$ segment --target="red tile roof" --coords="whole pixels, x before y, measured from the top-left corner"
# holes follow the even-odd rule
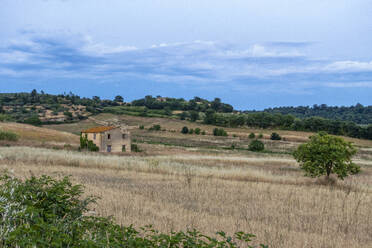
[[[99,133],[111,130],[117,128],[113,126],[98,126],[100,127],[95,127],[87,129],[82,131],[82,133]]]

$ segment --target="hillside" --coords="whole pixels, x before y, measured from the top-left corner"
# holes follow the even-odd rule
[[[331,134],[372,140],[372,124],[362,126],[356,123],[348,121],[342,121],[335,117],[330,119],[314,116],[303,118],[296,118],[290,114],[259,112],[241,112],[235,111],[231,105],[224,103],[218,97],[211,101],[196,97],[188,101],[183,99],[178,99],[158,96],[158,97],[147,96],[143,99],[135,100],[130,103],[125,103],[122,96],[116,96],[114,100],[102,100],[96,96],[92,98],[82,98],[72,93],[60,95],[50,95],[43,92],[39,93],[34,90],[30,93],[26,93],[0,94],[0,120],[11,120],[22,123],[26,123],[36,125],[62,123],[72,123],[86,119],[90,116],[100,113],[109,113],[119,115],[126,115],[172,119],[187,120],[225,127],[242,127],[266,129],[274,129],[315,132],[324,131]],[[368,120],[369,110],[363,111],[363,107],[356,106],[358,114],[361,118],[365,115],[365,120]]]

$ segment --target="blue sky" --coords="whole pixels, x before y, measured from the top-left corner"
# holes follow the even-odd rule
[[[217,97],[239,109],[260,109],[272,106],[326,104],[333,105],[372,104],[372,1],[364,0],[281,0],[231,0],[227,1],[213,0],[99,0],[22,0],[0,0],[0,92],[30,91],[34,88],[51,93],[73,92],[83,96],[99,95],[103,98],[112,98],[120,93],[127,101],[149,95],[157,95],[190,98],[198,96],[210,99]]]

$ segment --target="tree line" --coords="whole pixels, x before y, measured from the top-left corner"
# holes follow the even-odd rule
[[[324,131],[331,134],[338,135],[342,135],[357,138],[372,139],[372,124],[366,126],[362,126],[352,122],[328,119],[320,117],[310,117],[302,119],[296,118],[292,115],[274,114],[262,112],[250,113],[244,113],[227,114],[208,111],[205,116],[204,123],[214,125],[226,127],[233,127],[246,126],[265,129],[267,128],[300,131],[306,131],[315,132]]]
[[[345,106],[327,106],[326,104],[316,105],[316,104],[311,107],[307,106],[304,106],[292,107],[293,106],[285,107],[268,108],[262,111],[264,112],[271,113],[290,114],[294,116],[302,119],[304,118],[317,116],[329,119],[337,120],[348,121],[354,122],[358,124],[372,124],[372,106],[364,106],[358,103],[354,106],[347,107]],[[247,112],[253,112],[252,110]]]

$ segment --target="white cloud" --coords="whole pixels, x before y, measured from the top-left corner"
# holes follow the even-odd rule
[[[326,83],[325,85],[329,87],[338,88],[372,88],[372,81],[370,82],[336,82]]]
[[[349,72],[358,71],[372,71],[372,61],[370,62],[350,61],[336,61],[338,62],[334,62],[325,67],[324,69],[330,71],[345,71]]]

